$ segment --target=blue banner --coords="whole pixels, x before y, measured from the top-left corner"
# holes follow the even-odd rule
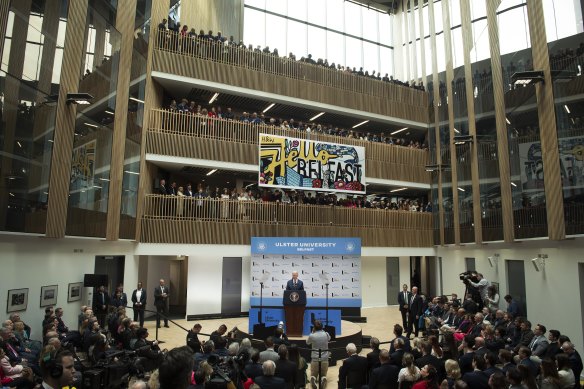
[[[339,334],[342,332],[341,323],[341,310],[337,309],[329,309],[328,322],[326,322],[326,310],[322,309],[306,309],[304,313],[303,324],[303,335],[305,336],[310,334],[311,330],[312,320],[320,320],[324,325],[328,325],[336,327],[336,333]],[[263,323],[267,326],[276,326],[281,322],[285,322],[285,314],[283,308],[262,308]],[[253,333],[253,326],[259,322],[257,320],[259,308],[254,307],[249,309],[249,333]]]
[[[260,255],[269,254],[279,254],[283,255],[288,254],[302,255],[306,254],[317,255],[342,255],[361,256],[361,242],[360,238],[339,238],[317,237],[304,238],[298,237],[252,237],[251,244],[251,253]]]

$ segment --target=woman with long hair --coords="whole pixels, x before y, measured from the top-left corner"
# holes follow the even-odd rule
[[[443,359],[453,359],[457,360],[459,356],[458,348],[452,332],[446,332],[443,336],[443,348],[442,346],[443,354]]]
[[[538,377],[538,381],[539,389],[562,389],[560,378],[554,361],[549,358],[545,358],[541,361],[540,368],[540,373]]]
[[[307,381],[306,376],[307,367],[308,367],[306,360],[300,355],[298,348],[296,344],[291,344],[288,348],[288,359],[291,361],[296,363],[298,368],[296,374],[296,382],[295,389],[305,388],[305,387]]]
[[[420,379],[420,370],[414,363],[414,356],[410,353],[405,353],[402,359],[402,365],[403,367],[400,371],[398,375],[398,380],[400,389],[411,388],[415,382]]]
[[[499,294],[495,285],[490,285],[487,289],[487,296],[485,300],[486,305],[492,313],[496,312],[499,308],[499,301],[500,299]]]
[[[575,384],[575,376],[571,367],[571,362],[567,354],[563,353],[556,354],[556,361],[558,372],[559,377],[561,382],[561,388],[573,388]]]
[[[537,383],[535,378],[532,372],[527,366],[523,365],[518,365],[517,368],[521,375],[522,379],[522,384],[525,388],[530,389],[538,389]]]
[[[428,337],[428,342],[432,345],[432,349],[431,354],[432,355],[440,359],[443,357],[443,351],[438,341],[438,337],[434,335],[432,335]]]
[[[457,380],[460,380],[461,376],[461,372],[460,367],[457,361],[453,359],[449,359],[445,361],[445,365],[446,379],[442,382],[441,386],[449,389],[453,389]]]
[[[438,380],[438,376],[436,368],[432,365],[424,365],[420,371],[421,377],[422,375],[422,380],[415,384],[411,389],[438,389],[439,387]]]

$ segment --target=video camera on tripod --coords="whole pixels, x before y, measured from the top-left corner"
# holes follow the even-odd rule
[[[468,285],[469,281],[475,282],[475,283],[479,281],[477,276],[477,272],[473,270],[470,270],[459,274],[459,279],[464,283]]]

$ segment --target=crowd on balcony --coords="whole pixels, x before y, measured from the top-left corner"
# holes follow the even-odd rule
[[[419,81],[418,83],[414,80],[408,83],[394,78],[387,73],[382,77],[380,72],[376,70],[369,71],[365,70],[361,66],[358,71],[356,67],[344,66],[340,64],[331,63],[326,59],[320,59],[314,60],[311,54],[301,57],[298,61],[295,54],[291,52],[287,57],[281,57],[277,48],[271,49],[267,46],[262,49],[260,45],[255,47],[251,44],[245,45],[242,40],[237,43],[232,35],[228,39],[222,35],[221,30],[215,35],[211,29],[207,32],[202,29],[197,33],[195,28],[189,29],[187,25],[182,25],[178,22],[171,21],[167,27],[167,19],[164,19],[158,26],[158,33],[164,35],[159,37],[158,47],[166,50],[195,53],[194,47],[201,44],[219,44],[245,51],[271,56],[288,60],[302,62],[321,67],[328,68],[332,70],[352,74],[359,77],[363,77],[389,83],[424,91],[425,89],[423,82]]]
[[[393,200],[386,197],[355,196],[326,192],[318,192],[295,190],[287,190],[260,188],[256,186],[239,190],[226,188],[222,190],[218,187],[213,188],[199,184],[198,189],[194,190],[191,183],[181,186],[174,182],[167,184],[165,179],[161,179],[158,188],[154,191],[158,194],[185,197],[191,197],[199,200],[204,199],[211,199],[258,202],[272,202],[286,204],[298,204],[355,208],[381,209],[414,212],[432,212],[432,204],[421,198],[412,198],[397,196]]]
[[[204,108],[193,101],[189,102],[186,98],[182,98],[179,103],[173,99],[168,107],[169,111],[195,115],[195,116],[215,118],[236,121],[253,125],[264,125],[273,127],[277,127],[283,130],[288,130],[336,136],[373,142],[406,147],[410,148],[427,150],[429,146],[424,142],[422,143],[418,140],[386,136],[384,132],[379,133],[371,132],[361,132],[350,129],[341,128],[332,124],[320,123],[297,121],[293,118],[286,120],[281,118],[269,117],[262,113],[253,112],[251,113],[244,111],[240,114],[233,111],[230,106],[225,112],[220,106],[212,106],[208,109]]]

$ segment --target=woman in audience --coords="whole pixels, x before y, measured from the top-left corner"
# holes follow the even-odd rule
[[[410,352],[414,357],[414,359],[418,359],[418,358],[422,357],[422,348],[421,350],[422,344],[422,339],[421,339],[417,337],[412,340],[412,347]]]
[[[42,348],[42,343],[38,341],[31,340],[28,335],[28,334],[25,330],[24,322],[18,321],[13,324],[13,333],[23,347],[28,348],[32,350],[40,352]]]
[[[441,358],[443,357],[443,351],[438,341],[438,337],[434,335],[428,336],[428,340],[432,346],[432,348],[431,355],[432,355],[440,359]]]
[[[31,369],[20,364],[11,364],[4,350],[5,345],[4,342],[0,341],[0,377],[2,386],[6,386],[12,388],[34,388],[33,378],[33,374]]]
[[[562,389],[561,383],[556,365],[554,361],[549,358],[545,358],[541,361],[540,368],[540,373],[538,377],[538,383],[539,389]]]
[[[438,380],[438,376],[436,368],[432,365],[425,365],[420,372],[422,380],[414,385],[412,389],[438,389],[439,387]]]
[[[421,376],[420,370],[414,363],[414,356],[410,353],[405,353],[402,359],[402,364],[403,368],[401,369],[398,375],[398,380],[400,389],[411,388],[415,382],[419,380]]]
[[[489,378],[488,384],[490,389],[507,389],[509,388],[509,384],[507,383],[506,378],[504,374],[500,372],[496,372],[492,374],[491,374]]]
[[[564,389],[573,388],[575,384],[575,376],[571,367],[571,362],[568,355],[564,353],[560,353],[556,355],[556,361],[558,372],[559,380],[560,378],[561,388]]]
[[[450,389],[454,389],[455,382],[461,378],[461,371],[459,365],[457,361],[453,359],[448,359],[445,363],[446,379],[442,383],[442,388],[446,383],[446,388]]]
[[[296,364],[298,368],[296,374],[296,382],[295,389],[305,388],[306,382],[307,382],[306,375],[307,368],[308,366],[306,360],[300,355],[297,344],[291,344],[288,348],[288,359]]]
[[[520,374],[521,374],[522,380],[521,382],[524,387],[528,389],[538,389],[538,386],[535,378],[530,368],[529,368],[525,365],[518,365],[517,368]]]
[[[495,285],[490,285],[487,289],[486,305],[493,314],[499,309],[499,295],[497,289]]]

